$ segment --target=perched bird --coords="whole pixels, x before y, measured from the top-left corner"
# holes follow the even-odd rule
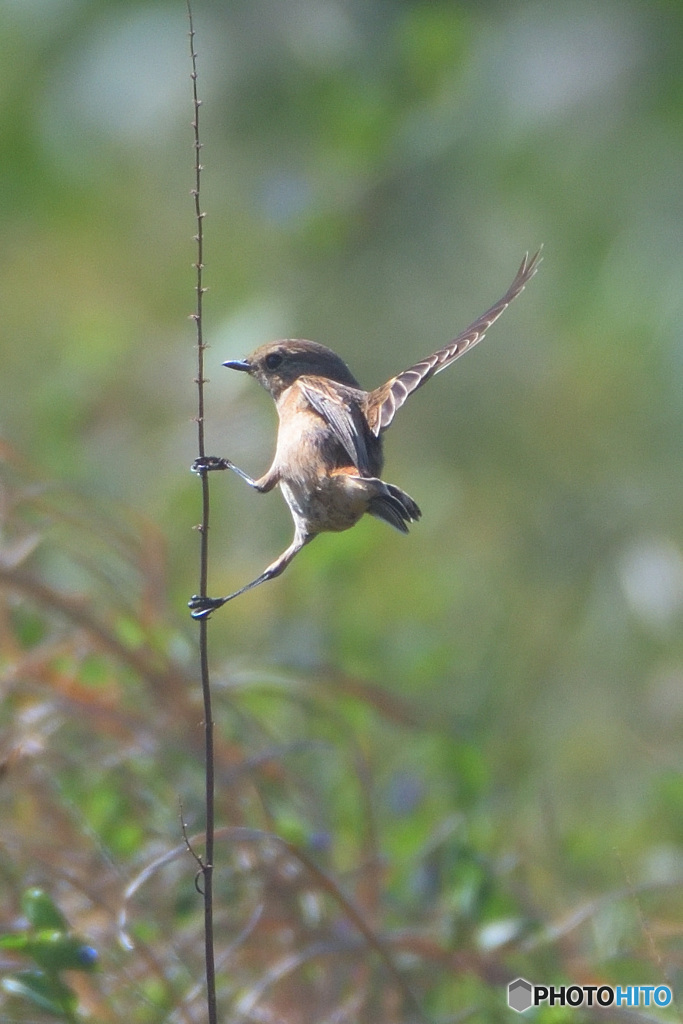
[[[526,254],[506,294],[447,345],[369,392],[363,390],[343,360],[330,349],[313,341],[287,339],[264,344],[243,360],[229,360],[222,365],[249,374],[269,392],[278,407],[279,427],[275,457],[268,471],[256,480],[225,458],[207,457],[196,461],[192,468],[199,473],[230,468],[258,492],[268,492],[279,484],[296,526],[291,545],[256,578],[222,599],[194,595],[189,604],[193,618],[204,618],[231,599],[282,573],[302,547],[323,531],[343,531],[355,525],[366,512],[407,533],[408,523],[419,519],[422,513],[414,500],[398,487],[379,478],[383,468],[382,434],[391,424],[396,412],[413,392],[479,342],[534,275],[540,261],[540,250],[531,258]]]

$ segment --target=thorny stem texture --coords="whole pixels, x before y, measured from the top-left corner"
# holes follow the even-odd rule
[[[203,857],[196,857],[201,872],[204,906],[205,962],[208,1019],[209,1024],[217,1024],[213,914],[213,880],[215,825],[214,741],[208,652],[208,618],[199,619],[200,669],[204,711],[205,768],[205,851]],[[195,181],[192,193],[197,229],[195,237],[196,249],[196,306],[192,318],[196,325],[197,370],[196,380],[198,397],[197,416],[198,454],[201,459],[205,457],[204,351],[202,314],[205,289],[203,285],[203,224],[204,216],[200,202],[200,190],[202,166],[200,160],[201,147],[199,126],[200,101],[197,84],[197,57],[191,3],[187,0],[190,48],[192,68],[191,76],[194,117],[192,123],[195,155],[194,162]],[[200,574],[199,595],[207,595],[209,523],[209,473],[200,473],[202,492],[202,513],[200,529]]]

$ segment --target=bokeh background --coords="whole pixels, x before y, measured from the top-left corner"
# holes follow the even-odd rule
[[[267,829],[317,851],[383,933],[428,934],[434,946],[405,953],[419,994],[436,1014],[470,1011],[485,1022],[505,1012],[503,982],[523,970],[535,980],[661,981],[676,987],[681,959],[683,648],[683,188],[683,7],[672,2],[369,0],[195,0],[204,174],[208,448],[259,476],[272,458],[277,417],[265,392],[219,365],[275,337],[309,337],[335,348],[369,388],[448,341],[505,291],[524,252],[545,246],[540,272],[479,347],[411,399],[388,433],[385,477],[415,496],[425,514],[406,539],[370,518],[346,535],[322,536],[283,575],[214,615],[210,630],[222,764],[219,817],[224,825]],[[184,606],[197,584],[199,489],[188,468],[196,453],[192,175],[191,100],[186,12],[181,2],[2,0],[3,71],[0,86],[0,305],[2,309],[0,424],[4,446],[3,789],[0,891],[8,929],[21,928],[20,897],[25,884],[43,884],[99,949],[104,968],[80,993],[81,1005],[117,1020],[201,1019],[191,957],[199,957],[191,861],[176,858],[172,906],[165,883],[136,910],[147,959],[116,945],[116,920],[125,887],[154,857],[179,843],[178,798],[193,829],[201,829],[201,757],[194,628]],[[241,942],[221,989],[227,1020],[255,1019],[266,1004],[281,1020],[404,1019],[388,977],[315,964],[275,977],[261,936],[258,957],[245,936],[255,890],[282,893],[256,852],[234,866],[236,842],[226,844],[233,888],[222,942]],[[256,575],[289,543],[292,521],[279,494],[255,495],[235,477],[217,473],[212,479],[211,592],[226,593]],[[332,893],[319,893],[320,910],[280,909],[289,929],[350,927]],[[13,997],[10,1020],[39,1011]]]

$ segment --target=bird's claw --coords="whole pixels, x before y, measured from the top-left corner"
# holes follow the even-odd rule
[[[205,456],[195,459],[191,467],[191,471],[198,474],[211,471],[224,470],[229,469],[231,464],[229,460],[215,456]]]
[[[193,595],[188,603],[192,618],[199,620],[208,618],[214,610],[222,606],[226,601],[222,598],[212,598],[205,596]]]

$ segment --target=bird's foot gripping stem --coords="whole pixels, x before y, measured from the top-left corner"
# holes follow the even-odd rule
[[[228,459],[215,456],[205,456],[196,459],[191,466],[191,471],[198,474],[206,473],[210,471],[225,470],[229,469],[232,465]]]
[[[211,613],[221,607],[230,598],[212,598],[205,596],[193,595],[188,603],[191,615],[195,620],[207,619]]]

